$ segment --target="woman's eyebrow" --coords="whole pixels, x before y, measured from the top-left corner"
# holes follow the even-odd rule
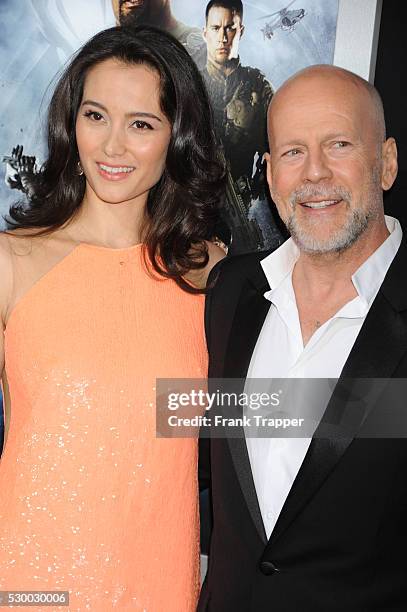
[[[135,116],[151,118],[155,119],[160,122],[162,122],[162,121],[159,117],[152,113],[140,111],[133,111],[135,112],[130,112],[125,115],[126,117],[130,117]],[[95,106],[108,113],[108,109],[102,104],[93,100],[84,100],[81,105],[90,105]]]

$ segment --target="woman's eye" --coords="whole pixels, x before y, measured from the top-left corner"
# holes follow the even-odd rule
[[[85,117],[87,117],[95,121],[99,121],[104,118],[103,117],[99,112],[95,111],[90,111],[90,110],[85,112]]]
[[[141,120],[136,120],[132,125],[138,129],[144,130],[148,129],[151,130],[153,129],[151,125],[151,124]]]

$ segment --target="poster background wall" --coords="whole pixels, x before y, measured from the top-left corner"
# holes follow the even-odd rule
[[[9,155],[17,144],[24,145],[24,154],[36,156],[38,168],[46,157],[44,130],[45,111],[58,73],[72,54],[93,34],[115,24],[111,0],[16,0],[0,0],[0,157]],[[269,39],[262,31],[267,23],[275,24],[275,17],[264,19],[265,15],[282,9],[289,4],[276,0],[244,1],[244,21],[246,28],[240,47],[241,64],[261,69],[275,90],[289,76],[300,68],[317,63],[333,63],[338,0],[296,0],[289,9],[304,9],[305,15],[292,29],[284,30],[278,27]],[[205,3],[200,0],[171,0],[173,16],[189,25],[203,28]],[[12,169],[4,162],[0,167],[0,215],[6,214],[11,204],[24,195],[10,188],[7,181]],[[274,234],[267,229],[273,221],[268,202],[254,202],[252,212],[271,241]],[[0,216],[0,230],[6,226]],[[2,421],[0,417],[0,437],[2,432]]]
[[[116,24],[110,0],[21,0],[1,0],[0,5],[0,51],[1,55],[0,72],[0,155],[10,155],[12,148],[19,144],[23,145],[25,155],[36,155],[38,166],[44,161],[46,154],[44,134],[44,119],[55,76],[73,52],[91,36],[100,30]],[[284,3],[276,0],[264,0],[260,2],[244,2],[244,17],[245,31],[239,47],[242,64],[260,69],[274,88],[278,88],[285,79],[300,68],[317,63],[333,63],[338,0],[296,0],[289,9],[304,9],[305,15],[291,31],[277,28],[269,39],[261,32],[267,23],[275,24],[276,18],[262,19],[266,15],[284,7]],[[187,24],[203,28],[205,4],[200,0],[172,0],[171,5],[174,16]],[[6,182],[6,168],[4,164],[0,170],[0,214],[4,214],[20,194],[10,189]],[[259,206],[254,204],[252,212],[265,228],[270,221],[266,205]],[[0,228],[5,223],[0,220]]]

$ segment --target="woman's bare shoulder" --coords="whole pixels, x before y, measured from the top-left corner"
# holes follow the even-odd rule
[[[7,265],[11,258],[12,247],[12,243],[13,237],[9,235],[9,233],[5,231],[0,231],[0,260],[2,264]]]
[[[51,255],[56,250],[67,249],[71,246],[72,240],[67,238],[64,231],[59,229],[50,231],[49,228],[33,227],[35,228],[19,228],[0,233],[12,255],[33,255],[35,256],[43,254],[47,257],[47,253]]]
[[[0,288],[0,313],[2,321],[4,322],[9,299],[12,291],[13,282],[12,253],[12,247],[9,236],[4,232],[0,232],[0,275],[1,279]]]
[[[38,229],[28,229],[18,228],[0,232],[0,249],[4,250],[8,253],[10,258],[13,254],[17,254],[21,252],[26,252],[32,245],[35,240],[35,235],[38,231]]]

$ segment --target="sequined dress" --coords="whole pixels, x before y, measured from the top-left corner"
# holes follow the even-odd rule
[[[0,590],[69,590],[70,607],[30,607],[29,610],[111,611],[194,612],[199,587],[199,522],[197,502],[197,445],[194,439],[160,439],[155,436],[155,377],[205,377],[207,362],[203,328],[203,297],[185,293],[172,281],[153,278],[146,272],[140,245],[120,250],[80,244],[32,286],[12,310],[5,332],[5,360],[11,400],[11,419],[7,443],[0,464]]]

